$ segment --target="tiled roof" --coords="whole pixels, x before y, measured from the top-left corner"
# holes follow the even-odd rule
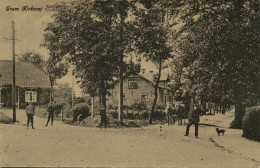
[[[28,62],[16,62],[16,86],[21,87],[40,88],[51,88],[49,77],[45,72],[34,65]],[[0,60],[0,86],[12,85],[12,61],[4,60]]]

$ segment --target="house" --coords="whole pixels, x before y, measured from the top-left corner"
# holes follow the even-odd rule
[[[148,72],[144,69],[142,69],[141,73],[140,73],[136,75],[132,75],[124,79],[123,80],[123,104],[129,106],[134,103],[137,102],[141,102],[147,104],[152,104],[154,97],[155,87],[154,89],[155,83],[153,80],[154,76],[154,72],[152,71],[148,71]],[[157,104],[162,105],[164,105],[169,101],[170,97],[167,87],[167,83],[169,80],[168,75],[162,74],[160,82],[158,88],[158,95]],[[109,90],[110,94],[107,98],[107,104],[116,105],[118,105],[119,97],[119,83],[115,83],[115,87]]]
[[[43,70],[28,62],[15,62],[16,68],[15,70],[16,74],[16,101],[18,107],[23,108],[26,106],[25,102],[28,101],[37,102],[38,105],[46,104],[49,102],[50,98],[51,85],[50,80],[48,74],[43,71]],[[0,102],[2,106],[8,107],[12,107],[12,61],[6,60],[0,60]],[[28,98],[29,100],[24,101]]]

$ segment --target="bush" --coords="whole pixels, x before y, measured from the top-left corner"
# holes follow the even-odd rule
[[[139,112],[143,110],[147,110],[147,105],[144,103],[138,102],[133,103],[129,108],[132,110],[137,111]]]
[[[260,106],[255,106],[247,109],[245,114],[243,118],[242,128],[243,130],[243,137],[244,137],[255,140],[260,141]]]
[[[75,104],[77,105],[73,106],[72,110],[73,116],[73,120],[76,121],[78,116],[78,115],[82,114],[82,118],[86,118],[86,117],[90,116],[90,113],[88,104],[84,103],[78,103],[80,104]]]
[[[106,115],[106,124],[107,128],[122,128],[135,127],[139,128],[138,127],[146,126],[148,125],[147,121],[143,120],[124,120],[118,121],[118,120],[113,118],[110,114]],[[91,116],[83,120],[80,124],[81,126],[92,127],[100,127],[101,123],[101,119],[100,116],[91,117]],[[76,123],[68,122],[66,123],[70,124],[74,124]]]
[[[72,118],[73,116],[73,115],[72,111],[70,107],[66,106],[63,111],[63,114],[65,118]]]
[[[2,112],[0,112],[0,123],[9,124],[9,123],[13,123],[13,122],[12,118],[11,118],[7,116]]]
[[[64,109],[65,105],[64,103],[60,103],[56,104],[53,104],[54,109],[54,113],[56,117],[60,114],[62,109]]]
[[[47,105],[39,105],[35,107],[35,115],[42,118],[46,118],[47,116]]]

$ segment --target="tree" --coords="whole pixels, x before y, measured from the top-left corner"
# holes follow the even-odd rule
[[[68,71],[68,67],[67,64],[61,63],[58,64],[57,62],[59,62],[54,58],[56,57],[49,57],[47,61],[44,60],[42,56],[38,53],[30,52],[26,52],[28,53],[21,54],[20,58],[19,56],[19,61],[25,62],[29,62],[33,64],[47,73],[48,73],[51,85],[51,96],[53,99],[53,87],[55,84],[55,80],[60,78],[66,75]]]
[[[221,104],[227,100],[235,104],[235,118],[234,127],[240,128],[245,107],[255,102],[257,95],[255,91],[257,90],[259,75],[259,57],[258,53],[259,49],[258,41],[259,37],[259,29],[257,25],[257,20],[259,19],[258,10],[258,1],[243,0],[233,1],[229,0],[225,1],[197,1],[181,1],[182,7],[182,14],[179,16],[184,24],[181,30],[183,36],[179,43],[179,47],[183,56],[183,60],[185,66],[196,70],[191,76],[196,83],[203,87],[201,91],[207,93],[210,98],[214,101]]]
[[[152,105],[151,112],[149,118],[149,123],[152,124],[152,118],[156,104],[158,96],[158,88],[160,80],[161,74],[162,69],[165,68],[165,61],[172,57],[171,53],[172,49],[168,43],[168,13],[169,15],[167,8],[164,8],[167,6],[164,1],[140,1],[140,5],[139,10],[137,14],[138,16],[137,21],[139,32],[137,35],[138,40],[136,46],[140,53],[143,53],[145,58],[150,61],[151,61],[157,66],[158,70],[158,75],[156,76],[154,90],[155,88],[154,95],[154,100]]]
[[[132,4],[125,0],[119,1],[111,0],[109,1],[75,1],[68,3],[59,3],[48,7],[48,10],[54,12],[54,21],[48,25],[45,31],[45,39],[44,46],[50,50],[52,62],[54,66],[61,65],[66,68],[66,64],[74,65],[74,71],[76,76],[79,80],[81,86],[85,93],[89,93],[92,96],[98,93],[101,97],[101,101],[104,106],[106,106],[106,94],[108,94],[108,89],[112,87],[116,79],[121,78],[127,73],[127,64],[123,59],[129,50],[130,52],[131,40],[131,27],[130,21],[126,21],[126,16],[128,16],[128,11],[131,5]]]
[[[42,56],[39,53],[27,52],[23,54],[21,54],[18,58],[18,60],[22,62],[29,62],[33,64],[39,68],[44,70],[45,66],[45,61]]]
[[[69,107],[70,107],[72,99],[72,88],[68,85],[70,84],[66,83],[64,84],[57,84],[54,89],[53,91],[54,91],[53,99],[55,103],[56,104],[63,104]]]

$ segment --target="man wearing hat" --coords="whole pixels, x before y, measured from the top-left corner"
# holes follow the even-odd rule
[[[185,136],[188,136],[189,134],[189,132],[190,126],[194,124],[195,128],[195,137],[198,138],[198,123],[200,122],[200,118],[199,118],[203,113],[203,112],[199,106],[198,104],[196,105],[195,105],[193,109],[192,108],[188,114],[188,118],[189,122],[186,128],[186,131]]]
[[[48,117],[48,118],[47,122],[45,126],[48,126],[48,124],[51,118],[51,126],[53,126],[54,111],[53,103],[51,102],[50,102],[47,109]]]

